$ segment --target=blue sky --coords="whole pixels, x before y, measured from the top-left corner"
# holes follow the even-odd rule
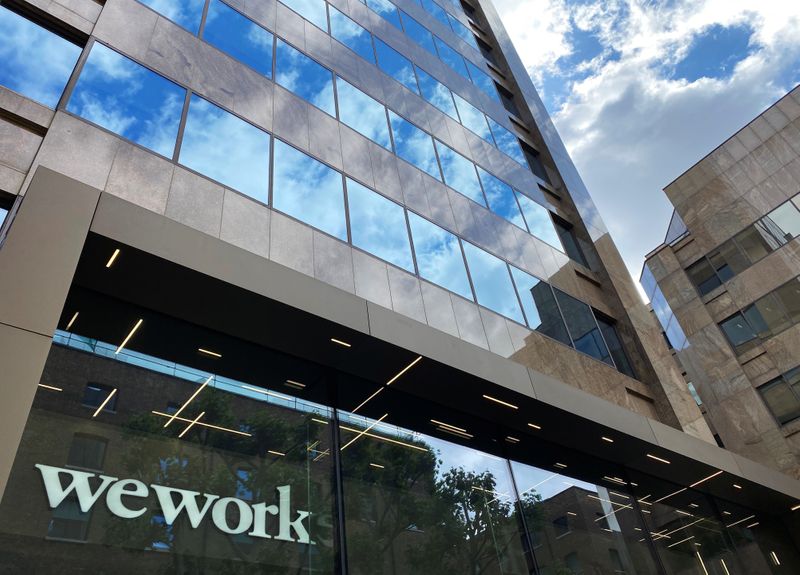
[[[496,6],[528,70],[634,278],[638,280],[645,254],[661,244],[672,209],[662,189],[800,82],[800,3],[742,0],[495,0]]]

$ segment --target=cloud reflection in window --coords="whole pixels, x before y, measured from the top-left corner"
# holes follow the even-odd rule
[[[440,181],[442,179],[436,159],[432,137],[422,130],[389,110],[389,117],[396,151],[397,155]]]
[[[401,54],[377,38],[375,38],[375,46],[377,57],[378,65],[382,71],[402,84],[415,93],[419,93],[413,65],[410,60],[401,55]]]
[[[480,204],[486,207],[486,202],[483,195],[474,164],[470,161],[439,141],[435,141],[443,174],[445,183],[452,188],[462,194]]]
[[[527,164],[518,139],[512,132],[487,116],[487,120],[489,124],[497,146],[500,150],[519,163],[527,167]]]
[[[337,85],[340,120],[347,125],[373,141],[391,151],[392,150],[386,114],[386,110],[383,105],[337,76]]]
[[[463,242],[464,251],[477,298],[479,304],[520,323],[524,323],[524,318],[522,314],[510,276],[507,264],[498,258],[467,242]]]
[[[529,232],[554,247],[563,251],[563,247],[560,241],[548,209],[542,206],[525,195],[521,193],[517,193],[518,200],[528,226]]]
[[[426,72],[420,68],[416,66],[417,77],[421,93],[424,99],[444,113],[448,115],[455,120],[459,121],[458,115],[455,106],[450,90]]]
[[[337,40],[349,48],[364,59],[375,64],[375,56],[372,43],[372,36],[368,31],[338,10],[329,4],[330,17],[331,35]]]
[[[281,0],[281,2],[318,27],[327,32],[327,18],[325,4],[324,0]]]
[[[205,0],[138,0],[187,30],[193,34],[198,33],[205,3]]]
[[[452,93],[462,124],[476,134],[489,143],[495,146],[487,121],[486,117],[482,112],[462,98],[458,94]]]
[[[507,184],[478,166],[478,172],[489,207],[494,212],[512,223],[525,230],[526,226],[519,207],[517,203],[513,189]]]
[[[248,65],[266,77],[271,77],[272,69],[273,35],[238,12],[220,0],[211,0],[203,33],[203,39],[238,60]]]
[[[458,239],[455,235],[409,211],[408,214],[420,276],[468,299],[473,299]]]
[[[406,34],[410,36],[415,42],[435,56],[437,53],[432,33],[425,27],[406,13],[401,11],[401,17]]]
[[[310,103],[331,115],[335,117],[335,107],[333,83],[333,75],[331,71],[319,64],[290,45],[279,39],[277,43],[276,58],[276,82]]]
[[[366,5],[375,12],[399,29],[402,30],[400,19],[397,7],[393,3],[388,0],[366,0]]]
[[[473,83],[497,102],[501,101],[493,80],[488,74],[479,68],[469,60],[466,60],[467,66]]]
[[[469,76],[463,57],[455,50],[447,44],[437,37],[435,37],[435,41],[439,56],[442,61],[464,77],[469,80]]]

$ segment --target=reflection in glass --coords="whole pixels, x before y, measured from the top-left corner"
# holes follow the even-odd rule
[[[425,27],[406,13],[401,11],[401,17],[406,34],[419,45],[434,55],[437,55],[432,33]]]
[[[277,44],[276,65],[276,82],[280,85],[294,93],[332,116],[336,116],[332,72],[278,38]]]
[[[734,349],[736,353],[742,353],[751,347],[757,338],[756,334],[742,314],[738,312],[719,324],[723,332]]]
[[[266,77],[272,77],[272,65],[273,35],[238,12],[220,0],[211,0],[203,32],[203,39],[231,56],[253,68]]]
[[[464,77],[469,80],[469,76],[463,57],[455,50],[436,36],[434,38],[440,59],[453,69]]]
[[[445,10],[432,0],[421,0],[421,4],[424,10],[430,14],[440,22],[446,26],[449,26],[448,14]]]
[[[457,35],[469,45],[477,50],[478,46],[476,39],[470,29],[460,21],[451,15],[448,15],[451,27],[455,34]]]
[[[173,0],[169,1],[159,0],[138,0],[143,3],[193,34],[197,34],[200,26],[205,0]]]
[[[347,236],[342,178],[340,173],[279,140],[275,140],[273,179],[273,207],[337,238],[347,242]]]
[[[486,117],[482,112],[462,98],[457,94],[453,93],[453,95],[460,118],[463,125],[489,143],[495,145],[489,128]]]
[[[0,63],[0,84],[8,88],[51,108],[56,107],[82,49],[0,5]]]
[[[554,247],[560,250],[563,249],[552,219],[548,210],[522,193],[517,193],[518,200],[530,233]]]
[[[614,321],[605,317],[598,313],[595,313],[596,319],[615,365],[620,372],[631,377],[636,377],[635,373],[626,353]]]
[[[397,7],[388,0],[366,0],[367,6],[400,30],[402,30],[400,19]]]
[[[523,166],[527,166],[526,160],[518,139],[512,132],[487,116],[488,122],[497,147],[507,155]]]
[[[337,77],[337,84],[339,108],[339,117],[342,122],[378,144],[391,151],[392,150],[387,121],[386,110],[383,105],[345,81],[341,77]]]
[[[789,372],[757,388],[769,409],[781,425],[788,423],[800,417],[800,369],[795,368]]]
[[[474,164],[447,146],[437,140],[436,145],[441,165],[445,183],[450,187],[481,205],[486,206],[486,202],[483,195]]]
[[[772,211],[759,222],[766,229],[774,236],[781,246],[800,235],[800,213],[792,202],[787,202]]]
[[[331,36],[352,50],[361,57],[370,62],[375,63],[375,56],[372,43],[372,36],[368,31],[338,10],[329,4],[331,33]]]
[[[473,83],[486,93],[488,95],[497,101],[501,102],[496,88],[492,79],[489,75],[467,59],[466,62]]]
[[[396,152],[398,156],[437,179],[441,181],[441,177],[436,159],[432,137],[425,132],[399,116],[390,110],[389,117]]]
[[[328,32],[325,2],[322,0],[281,0],[281,2],[299,14],[304,18],[323,30]]]
[[[169,158],[173,155],[185,94],[184,89],[99,43],[95,43],[68,104],[67,110]]]
[[[412,212],[408,212],[417,264],[420,276],[468,299],[473,299],[458,239],[455,235],[418,216]]]
[[[375,37],[375,47],[378,65],[381,70],[405,86],[413,92],[419,93],[419,90],[411,61],[389,46],[379,39]]]
[[[348,205],[353,246],[354,245],[414,274],[414,268],[404,210],[401,206],[348,178],[347,183]]]
[[[437,108],[455,120],[459,121],[450,90],[426,72],[420,68],[416,66],[417,77],[421,93],[424,99]]]
[[[571,346],[571,342],[567,333],[565,324],[557,305],[550,285],[543,281],[513,266],[509,266],[525,313],[528,326],[532,329],[563,343]]]
[[[513,189],[507,184],[481,168],[477,166],[478,172],[489,207],[492,211],[514,224],[523,229],[527,229],[515,196]]]
[[[590,307],[586,304],[567,294],[557,289],[553,289],[560,307],[575,348],[584,353],[611,365],[614,365]]]
[[[498,258],[465,241],[463,245],[468,267],[477,298],[479,304],[520,323],[524,323],[524,318],[521,311],[508,270],[507,264]]]
[[[270,138],[267,133],[195,95],[192,94],[178,162],[196,171],[217,180],[223,184],[246,194],[264,203],[268,202],[269,166],[269,154]]]

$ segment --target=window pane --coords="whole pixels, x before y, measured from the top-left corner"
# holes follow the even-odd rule
[[[490,126],[493,136],[498,149],[522,165],[527,166],[524,155],[520,146],[518,138],[510,131],[492,119],[487,116],[487,120]]]
[[[771,212],[765,217],[762,220],[766,228],[770,230],[775,237],[783,244],[791,240],[800,235],[800,213],[791,202],[786,202]]]
[[[720,323],[720,325],[725,335],[738,354],[744,351],[749,343],[756,339],[756,334],[740,312],[735,315]]]
[[[673,315],[665,330],[665,334],[669,343],[673,349],[680,351],[688,346],[688,341],[679,323]]]
[[[51,108],[56,107],[81,52],[81,48],[1,6],[0,7],[0,61],[0,84],[8,88]]]
[[[205,0],[173,0],[166,2],[163,0],[139,0],[144,4],[148,6],[187,30],[193,34],[198,33],[205,3]]]
[[[743,311],[744,315],[750,325],[759,337],[765,338],[777,333],[787,328],[790,324],[789,320],[781,303],[775,296],[775,294],[770,293],[755,302]]]
[[[76,433],[73,438],[67,460],[68,465],[80,467],[87,469],[102,470],[105,457],[107,442],[104,438],[81,434]]]
[[[468,299],[473,299],[458,239],[456,236],[409,211],[409,217],[415,253],[420,276]]]
[[[517,193],[517,197],[530,233],[559,250],[563,250],[563,248],[549,210],[542,206],[525,195],[521,193]]]
[[[469,28],[457,19],[451,15],[449,15],[450,24],[453,31],[457,35],[468,44],[477,50],[478,48],[477,41]]]
[[[515,197],[515,193],[509,185],[477,166],[478,172],[489,207],[494,212],[507,220],[523,229],[527,229]]]
[[[408,36],[422,47],[434,55],[437,55],[432,33],[425,27],[413,18],[404,12],[401,11],[401,16],[405,31]]]
[[[398,10],[395,5],[387,0],[366,0],[367,6],[402,31]]]
[[[486,207],[486,202],[482,193],[475,166],[473,163],[450,148],[436,140],[436,145],[441,165],[445,183],[452,188],[462,194],[480,204]]]
[[[375,38],[375,47],[377,56],[378,66],[387,74],[402,84],[415,93],[419,93],[412,63],[398,52],[377,38]]]
[[[276,82],[290,91],[331,115],[336,116],[334,99],[333,78],[332,72],[291,46],[279,39],[277,43],[276,68]]]
[[[716,272],[719,279],[723,282],[727,281],[736,275],[721,252],[717,250],[706,257]]]
[[[272,77],[273,35],[238,12],[220,0],[212,0],[209,7],[203,34],[203,39],[235,58],[248,65],[267,77]]]
[[[574,261],[586,267],[590,267],[584,256],[583,252],[579,244],[572,225],[557,217],[553,217],[552,220],[562,245],[566,254]],[[523,207],[523,212],[528,215]],[[522,198],[521,194],[517,196]]]
[[[721,283],[714,270],[711,266],[707,259],[704,257],[697,262],[693,264],[686,269],[687,274],[698,290],[701,296],[707,294],[720,285]]]
[[[328,30],[325,3],[323,0],[281,0],[281,2],[320,28],[326,31]]]
[[[462,124],[467,128],[494,146],[494,142],[485,116],[481,111],[453,92],[453,96]]]
[[[414,274],[414,268],[404,210],[401,206],[348,178],[347,183],[348,204],[352,239],[354,245]]]
[[[269,166],[269,154],[270,138],[268,134],[205,100],[193,94],[190,104],[179,159],[180,163],[198,172],[217,180],[225,185],[244,193],[264,203],[268,202]]]
[[[173,83],[98,43],[95,43],[78,81],[67,108],[71,112],[169,158],[173,155],[182,110],[185,98],[185,90]]]
[[[750,264],[749,259],[734,240],[730,239],[722,244],[719,248],[718,252],[721,259],[728,268],[723,275],[728,278],[732,277],[747,268]]]
[[[774,294],[783,305],[792,323],[800,323],[800,283],[796,280],[791,281],[775,290]]]
[[[756,226],[750,226],[735,236],[735,240],[745,255],[750,264],[757,262],[775,249]],[[770,238],[773,243],[775,241]]]
[[[557,289],[554,289],[555,294],[576,349],[607,363],[612,364],[609,352],[603,340],[591,309],[588,305]]]
[[[439,38],[435,36],[435,42],[439,55],[440,59],[454,70],[469,80],[469,75],[463,58],[459,53]]]
[[[619,371],[631,377],[636,377],[614,323],[602,317],[596,315],[597,321],[615,364]]]
[[[550,285],[543,281],[513,266],[509,266],[527,319],[527,323],[530,328],[565,344],[571,346],[571,342],[567,333],[565,324],[557,305]]]
[[[340,173],[279,140],[275,140],[273,184],[273,207],[310,225],[347,242],[343,187],[342,178]]]
[[[372,43],[372,36],[368,31],[335,8],[329,5],[330,17],[331,35],[337,40],[352,50],[367,61],[375,63],[375,56]]]
[[[776,419],[782,424],[786,423],[800,417],[800,402],[795,394],[782,378],[757,388],[768,407]]]
[[[467,58],[466,63],[473,83],[496,101],[500,102],[500,99],[497,90],[491,77],[485,72],[479,68]],[[472,37],[471,32],[469,37]]]
[[[507,264],[498,258],[465,241],[463,245],[468,267],[476,294],[478,303],[500,314],[510,318],[520,323],[524,323],[524,318],[520,309],[508,269]]]
[[[430,14],[444,25],[449,26],[448,14],[445,10],[432,0],[421,0],[421,4],[424,10]]]
[[[337,76],[337,84],[340,120],[347,125],[373,141],[391,151],[392,150],[387,121],[386,110],[383,105]]]
[[[392,130],[395,148],[397,155],[435,178],[441,181],[441,177],[435,154],[432,137],[428,134],[389,110],[389,117]]]
[[[418,82],[421,93],[424,99],[444,113],[448,115],[455,120],[459,121],[457,113],[450,90],[434,78],[418,67],[416,67],[417,77]]]

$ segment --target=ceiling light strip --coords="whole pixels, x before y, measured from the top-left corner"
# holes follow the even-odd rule
[[[170,418],[163,427],[165,428],[169,426],[180,414],[197,396],[209,383],[212,379],[214,375],[210,375],[206,380],[186,401]]]
[[[695,538],[695,534],[677,542],[671,544],[667,546],[667,548],[671,548]]]
[[[375,397],[385,389],[385,387],[380,387],[371,395],[360,404],[354,409],[353,408],[352,413],[355,413],[361,408]]]
[[[202,422],[197,422],[196,425],[205,427],[230,433],[247,437],[252,437],[252,434],[245,432],[224,427]],[[170,414],[154,410],[150,413],[164,417],[170,418],[172,416]],[[175,420],[188,423],[192,421],[191,419],[180,417],[175,417]]]
[[[259,388],[243,384],[239,387],[264,395],[291,402],[295,400],[295,398],[260,388]]]
[[[178,438],[182,438],[205,414],[203,410],[196,418],[190,422],[187,426],[178,436]]]
[[[198,352],[205,355],[219,359],[222,358],[222,354],[209,350],[202,348],[198,348]]]
[[[386,383],[386,387],[390,385],[398,379],[415,365],[422,360],[422,356],[419,356],[407,366],[398,373]]]
[[[728,525],[726,525],[727,529],[732,527],[740,524],[751,519],[755,518],[755,514],[745,518],[737,521]]]
[[[115,355],[120,353],[125,347],[133,336],[143,323],[143,319],[140,318],[120,345],[115,352]]]
[[[103,409],[117,392],[117,388],[114,388],[108,395],[105,399],[99,406],[93,414],[91,418],[95,418]]]
[[[63,391],[63,389],[58,387],[39,383],[38,386],[47,389],[54,391],[61,392]]]
[[[457,427],[434,419],[430,419],[431,422],[439,426],[457,431],[459,431],[463,433],[467,433],[467,430],[463,428]]]
[[[670,461],[660,457],[654,455],[647,452],[646,456],[651,459],[665,464],[671,464],[671,462]]]
[[[352,346],[351,344],[341,340],[334,338],[330,338],[330,341],[339,345],[347,348],[351,348]]]
[[[120,253],[120,249],[118,247],[113,253],[110,258],[107,262],[105,266],[106,268],[110,268],[113,265]]]
[[[425,452],[429,452],[428,448],[425,448],[400,441],[394,439],[365,432],[363,435],[375,439],[382,441],[399,445],[412,449]],[[357,433],[360,431],[340,424],[340,428],[346,431]]]
[[[724,471],[720,470],[715,473],[690,485],[690,488],[694,488],[703,483],[723,473],[723,472]]]
[[[77,319],[79,315],[79,311],[78,313],[77,310],[68,323],[65,331],[69,331],[70,330]]]
[[[371,424],[352,439],[348,443],[341,447],[340,451],[344,451],[348,447],[365,434],[369,432],[373,427],[387,417],[389,413],[385,413],[385,414]]]
[[[493,397],[485,394],[482,395],[483,398],[496,403],[512,409],[517,410],[518,406]]]
[[[674,492],[654,501],[653,504],[661,502],[669,498],[679,494],[683,492],[687,491],[688,488],[683,488],[679,490]]]
[[[285,453],[274,450],[267,450],[268,453],[278,456],[283,457],[286,455]]]

